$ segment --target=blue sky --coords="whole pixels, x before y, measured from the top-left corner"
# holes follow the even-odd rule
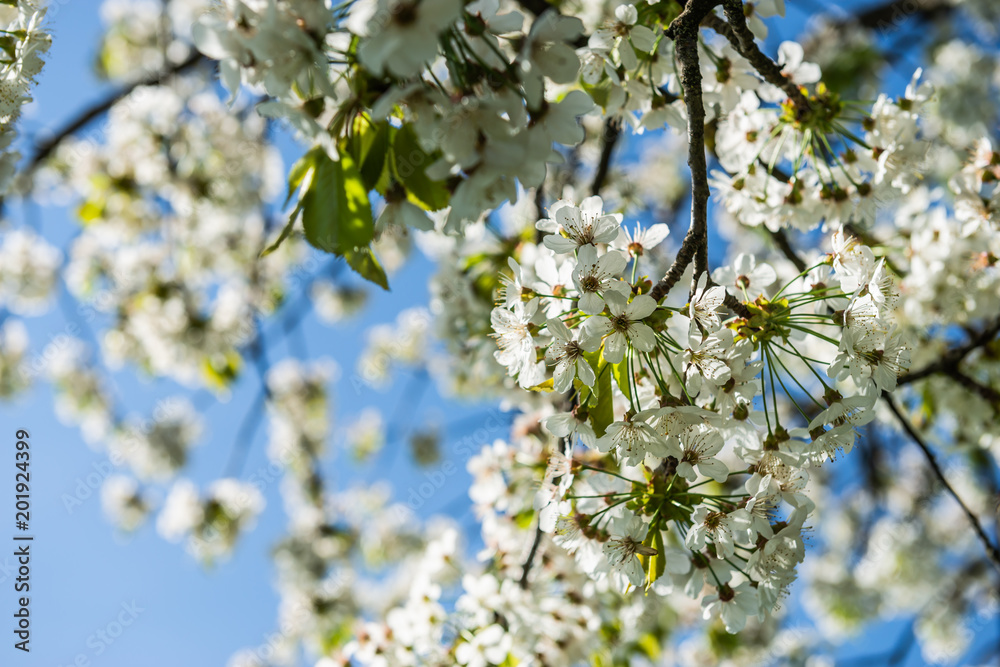
[[[31,431],[32,519],[32,653],[27,658],[6,641],[0,649],[0,664],[52,667],[77,664],[105,667],[223,665],[236,649],[262,645],[273,630],[278,599],[272,587],[273,571],[268,550],[282,534],[284,519],[276,482],[266,488],[268,507],[254,532],[246,536],[232,559],[206,571],[180,547],[163,542],[150,524],[131,537],[118,536],[102,516],[97,485],[108,469],[107,456],[86,446],[75,428],[63,426],[53,415],[51,390],[39,384],[15,403],[0,403],[0,479],[0,507],[7,507],[12,525],[15,430]],[[393,321],[398,310],[427,302],[426,279],[432,267],[417,256],[392,281],[392,293],[375,292],[362,318],[331,329],[309,316],[302,327],[311,355],[329,355],[337,361],[345,378],[334,388],[338,427],[368,405],[379,406],[389,418],[413,386],[407,371],[396,374],[397,382],[385,393],[365,388],[357,392],[349,380],[368,325]],[[42,135],[46,128],[58,127],[81,107],[101,98],[110,88],[94,79],[90,68],[101,29],[94,2],[62,2],[50,10],[54,39],[24,130]],[[190,476],[200,482],[220,476],[232,447],[234,435],[259,387],[252,371],[238,383],[229,402],[201,402],[209,431],[193,454]],[[450,446],[494,417],[488,406],[461,404],[443,399],[431,388],[415,407],[402,402],[410,428],[434,420],[455,425],[446,432]],[[145,382],[129,368],[112,376],[116,395],[128,411],[147,416],[158,399],[185,391],[167,381]],[[406,450],[386,453],[379,461],[402,500],[428,478],[413,466]],[[464,460],[452,458],[460,469],[421,511],[445,510],[461,519],[468,519]],[[13,547],[0,546],[0,608],[7,625],[0,624],[0,636],[10,637],[15,596],[10,572]],[[51,242],[65,245],[75,227],[64,209],[46,208],[38,211],[42,231]],[[53,336],[66,330],[67,318],[55,307],[47,316],[28,322],[35,353]],[[336,458],[326,464],[330,487],[341,489],[375,478]],[[895,642],[897,623],[867,632],[846,654],[863,653]],[[246,476],[265,466],[266,427],[258,430],[243,471]],[[801,27],[804,14],[789,3],[789,21],[780,28],[786,37]],[[283,343],[269,347],[271,362],[295,354]],[[6,214],[12,221],[22,221],[27,211],[17,202],[10,202]],[[0,530],[0,545],[12,545],[13,526]],[[291,164],[296,149],[285,141],[286,163]],[[487,433],[487,440],[503,435],[500,430]],[[399,440],[388,447],[406,447]]]

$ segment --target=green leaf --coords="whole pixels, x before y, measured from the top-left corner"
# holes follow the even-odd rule
[[[390,126],[386,120],[373,125],[369,120],[359,117],[351,143],[356,146],[356,151],[353,156],[360,169],[363,184],[368,191],[373,190],[382,178],[387,166],[387,155],[389,146]]]
[[[78,217],[85,225],[101,218],[104,212],[103,196],[101,201],[89,200],[85,201],[79,205],[76,212]]]
[[[589,84],[581,80],[581,86],[586,93],[590,96],[592,100],[606,112],[608,105],[612,102],[611,95],[615,87],[610,78],[605,75],[602,79],[595,84]]]
[[[298,207],[295,212],[293,212],[278,238],[270,245],[260,252],[259,257],[263,258],[275,251],[292,233],[298,210]]]
[[[642,651],[650,658],[654,660],[658,659],[661,654],[660,644],[657,638],[652,633],[645,633],[637,639],[637,644]]]
[[[518,512],[514,517],[514,522],[519,528],[524,529],[531,527],[534,519],[534,510],[529,507]]]
[[[650,529],[644,544],[656,550],[656,554],[648,556],[648,564],[646,568],[647,574],[647,578],[646,589],[648,590],[656,580],[657,580],[665,573],[665,546],[661,530],[659,529],[658,525],[654,525]]]
[[[430,155],[421,148],[411,125],[404,125],[396,131],[393,141],[393,158],[392,163],[393,175],[405,188],[410,202],[429,211],[439,210],[449,205],[450,193],[444,182],[431,180],[426,173],[426,169],[437,159],[437,155]]]
[[[369,281],[378,285],[389,292],[387,277],[383,268],[372,251],[370,247],[365,247],[345,252],[344,256],[348,263],[354,271]]]
[[[202,376],[210,386],[218,390],[226,389],[237,379],[242,365],[242,357],[234,350],[229,350],[224,353],[202,359]]]
[[[286,208],[294,193],[298,190],[306,176],[314,170],[319,156],[325,154],[322,148],[318,146],[312,149],[305,154],[294,163],[289,172],[288,179],[288,191],[284,202],[281,208]]]
[[[602,437],[605,433],[608,426],[612,423],[614,418],[613,407],[612,373],[610,371],[609,364],[604,360],[602,350],[584,354],[585,358],[594,370],[597,379],[594,389],[596,400],[589,411],[590,421],[597,437]]]
[[[541,383],[528,388],[528,390],[532,391],[550,393],[554,391],[554,378],[550,378]]]
[[[306,238],[314,247],[329,252],[340,254],[369,245],[374,236],[374,223],[367,191],[364,185],[359,171],[349,153],[342,154],[336,163],[323,153],[317,156],[315,170],[308,188],[301,200],[303,223]]]

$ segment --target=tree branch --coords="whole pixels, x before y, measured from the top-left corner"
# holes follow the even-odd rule
[[[922,451],[931,469],[946,490],[960,506],[968,518],[975,532],[982,543],[992,564],[999,573],[1000,571],[1000,551],[990,540],[978,519],[965,504],[947,480],[940,466],[934,453],[915,430],[909,420],[900,411],[891,395],[884,391],[882,397],[903,429],[907,434]]]
[[[225,477],[238,477],[241,473],[254,438],[261,423],[267,403],[271,398],[271,393],[267,383],[267,375],[269,366],[263,341],[263,332],[261,327],[257,326],[249,346],[249,352],[256,368],[260,383],[260,389],[256,398],[245,415],[230,451],[230,455],[225,468]]]
[[[78,116],[71,120],[47,139],[37,144],[22,173],[28,176],[67,138],[85,127],[139,87],[160,84],[169,78],[192,68],[207,59],[201,53],[194,51],[188,58],[165,69],[156,72],[149,76],[124,85],[114,92],[83,110]]]
[[[596,172],[591,185],[590,192],[594,196],[599,195],[609,173],[611,162],[612,153],[621,135],[621,127],[620,122],[613,117],[608,117],[603,127],[602,140],[602,149]]]
[[[808,100],[797,85],[783,73],[782,68],[757,47],[755,37],[747,25],[742,0],[721,0],[728,24],[714,15],[707,17],[706,24],[724,36],[733,46],[767,82],[783,90],[801,114],[807,112],[810,107]]]
[[[989,403],[995,412],[1000,408],[1000,392],[992,387],[963,372],[957,368],[953,368],[945,371],[946,375],[951,378],[966,389],[978,395]]]
[[[973,351],[990,343],[1000,332],[1000,316],[993,320],[981,331],[970,339],[966,344],[952,349],[942,355],[938,361],[932,363],[919,370],[910,372],[900,377],[897,382],[901,385],[911,383],[937,373],[943,373],[948,374],[957,370],[960,363]]]
[[[690,226],[673,263],[666,274],[650,291],[650,295],[657,301],[663,298],[680,278],[690,263],[694,261],[694,280],[708,270],[707,251],[707,206],[710,193],[708,182],[704,138],[705,130],[704,123],[705,113],[702,95],[702,78],[699,65],[698,44],[700,24],[718,4],[718,0],[688,0],[685,10],[667,27],[666,36],[674,40],[681,67],[680,79],[688,114],[688,140],[689,144],[688,163],[691,173],[692,190],[691,219]]]
[[[884,31],[889,27],[898,28],[906,18],[912,17],[920,21],[932,20],[938,13],[945,13],[951,11],[955,6],[947,0],[910,0],[906,3],[902,3],[898,0],[892,0],[862,12],[837,24],[847,27],[855,23],[868,28],[877,28]]]
[[[779,229],[775,231],[768,230],[769,235],[775,245],[782,253],[796,268],[801,273],[805,272],[807,268],[805,261],[796,253],[783,229]]]
[[[519,586],[523,589],[527,589],[529,575],[541,540],[542,530],[539,522],[536,527],[532,544],[528,555],[522,567],[522,574],[519,580]]]

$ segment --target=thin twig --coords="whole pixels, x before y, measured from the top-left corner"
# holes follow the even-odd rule
[[[947,480],[938,462],[935,454],[913,427],[910,421],[900,411],[891,395],[885,392],[881,396],[906,433],[922,451],[931,469],[946,490],[960,506],[968,518],[973,528],[984,547],[993,566],[1000,572],[1000,551],[990,540],[978,519],[963,501]]]
[[[261,424],[267,397],[266,385],[261,388],[246,414],[237,433],[225,467],[225,477],[238,477],[242,471],[251,445],[257,430]]]
[[[260,383],[260,389],[257,397],[246,414],[236,435],[226,467],[226,477],[237,477],[241,472],[251,445],[262,420],[265,406],[272,396],[267,381],[269,365],[264,345],[262,328],[258,326],[249,344],[248,349],[258,375]]]
[[[721,0],[728,24],[712,14],[706,18],[705,23],[727,39],[733,46],[767,82],[783,90],[799,112],[806,113],[810,107],[808,100],[797,85],[783,73],[782,68],[757,47],[754,36],[747,25],[742,0]]]
[[[539,522],[536,526],[534,537],[529,553],[522,567],[522,574],[519,581],[519,585],[522,589],[526,589],[528,585],[528,578],[541,540],[542,530]]]
[[[769,235],[775,245],[782,253],[796,268],[800,273],[804,272],[807,268],[806,262],[796,253],[783,229],[779,229],[775,231],[768,230]]]
[[[196,51],[183,61],[151,75],[126,84],[103,99],[91,105],[57,131],[49,138],[37,144],[23,171],[25,175],[32,173],[63,141],[85,127],[139,87],[159,84],[171,77],[192,68],[207,59],[200,53]]]
[[[958,369],[959,364],[973,351],[992,342],[1000,331],[1000,317],[996,317],[984,329],[974,336],[965,344],[952,349],[942,355],[939,359],[916,371],[912,371],[898,378],[898,384],[908,384],[938,373],[947,373]]]
[[[692,185],[690,226],[673,263],[665,275],[650,291],[650,295],[657,301],[663,298],[680,278],[690,263],[694,262],[694,283],[708,269],[707,252],[707,206],[710,194],[704,140],[705,129],[704,124],[705,112],[702,94],[702,78],[700,70],[698,52],[698,40],[701,21],[718,5],[718,0],[688,0],[685,9],[670,25],[666,32],[667,37],[674,40],[681,67],[681,83],[688,114],[688,164],[690,168]]]
[[[946,370],[945,374],[966,389],[978,395],[990,404],[994,411],[1000,409],[1000,391],[992,387],[981,382],[975,378],[965,373],[956,367]]]
[[[612,153],[621,135],[621,128],[620,121],[613,117],[609,117],[603,126],[601,155],[598,164],[590,189],[590,193],[595,196],[600,194],[609,173],[611,162]]]

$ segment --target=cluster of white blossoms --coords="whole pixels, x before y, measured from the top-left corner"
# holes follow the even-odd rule
[[[271,368],[266,378],[270,416],[270,439],[267,453],[271,460],[289,468],[303,479],[308,479],[314,462],[324,453],[330,430],[330,420],[327,384],[336,377],[337,369],[332,362],[319,361],[307,366],[294,359],[286,359]]]
[[[131,419],[122,424],[108,446],[112,457],[127,464],[136,475],[145,480],[167,481],[186,466],[190,449],[196,444],[203,430],[202,419],[191,403],[182,397],[163,401],[159,404],[152,420]]]
[[[98,49],[98,75],[124,84],[97,139],[62,138],[25,187],[73,201],[81,226],[60,252],[24,226],[0,230],[0,398],[14,398],[37,377],[53,383],[57,412],[120,467],[101,490],[102,507],[118,527],[133,532],[155,515],[159,533],[209,562],[229,553],[279,486],[287,529],[274,551],[280,601],[276,636],[233,657],[232,667],[282,664],[488,666],[819,663],[818,653],[883,613],[909,613],[927,660],[943,660],[960,648],[964,620],[992,602],[966,516],[879,418],[875,401],[900,387],[898,409],[941,455],[953,449],[970,467],[944,470],[974,515],[989,515],[996,489],[1000,306],[1000,178],[995,99],[1000,80],[995,47],[960,32],[940,33],[909,85],[869,87],[883,39],[831,19],[818,39],[782,42],[769,59],[764,18],[785,14],[784,0],[721,3],[683,35],[674,19],[711,3],[512,2],[508,0],[192,0],[111,2],[101,11],[109,27]],[[466,462],[479,541],[449,518],[424,520],[384,485],[331,489],[326,462],[345,448],[356,454],[349,471],[379,466],[378,451],[399,438],[383,406],[360,410],[335,431],[333,390],[339,379],[357,394],[385,386],[400,365],[462,397],[501,401],[513,424],[492,416],[456,447],[440,447]],[[191,403],[167,400],[142,422],[102,371],[123,366],[224,397],[235,382],[250,382],[258,391],[221,479],[196,486],[184,478],[205,421]],[[346,267],[384,288],[415,247],[436,265],[428,301],[370,328],[344,377],[292,335],[312,310],[339,335],[354,335],[340,324],[366,306],[368,294]],[[47,42],[34,4],[0,2],[6,115],[0,115],[4,151]],[[656,286],[685,252],[682,209],[708,195],[683,165],[704,140],[714,205],[702,221],[713,246],[697,248],[693,266]],[[34,355],[21,319],[50,308],[61,280],[79,301],[71,333]],[[415,459],[450,492],[453,473],[425,422],[414,426]],[[287,216],[274,203],[285,185],[276,147],[289,124],[309,150],[288,172]],[[996,14],[988,0],[912,3],[920,18]],[[789,629],[781,599],[799,592],[817,627]],[[247,464],[261,415],[268,416],[268,460],[252,472]],[[858,427],[865,427],[864,455],[841,467],[824,464],[858,443]],[[791,593],[813,528],[823,536],[796,592]],[[0,184],[8,181],[15,157],[4,153]],[[687,126],[704,106],[705,128]],[[229,103],[214,90],[216,66]]]
[[[264,498],[254,485],[230,478],[223,478],[211,483],[203,495],[199,495],[197,487],[188,480],[181,479],[174,483],[157,518],[157,530],[167,540],[174,542],[186,539],[186,548],[200,560],[211,562],[229,553],[241,532],[249,530],[264,507]]]
[[[785,227],[807,231],[821,224],[830,230],[853,221],[873,219],[877,202],[887,204],[907,194],[916,184],[928,161],[929,143],[922,137],[919,119],[933,91],[929,84],[919,84],[919,69],[901,97],[894,100],[882,93],[869,111],[857,104],[846,102],[820,84],[809,98],[810,110],[803,112],[789,102],[781,106],[762,104],[769,97],[741,86],[737,104],[720,120],[716,150],[724,170],[713,173],[713,183],[728,212],[744,225],[753,226],[764,225],[773,232]]]
[[[3,268],[0,278],[0,306],[20,315],[33,315],[47,310],[51,296],[57,284],[62,261],[62,253],[36,234],[22,229],[13,229],[5,232],[0,240],[0,264]]]
[[[0,61],[0,192],[6,192],[10,186],[21,153],[10,149],[17,134],[15,127],[24,105],[32,100],[29,92],[44,64],[42,58],[50,46],[51,38],[42,25],[45,15],[44,3],[34,0],[16,0],[0,4],[0,50],[4,54]]]
[[[714,286],[703,275],[686,306],[661,305],[648,293],[653,285],[639,272],[644,253],[663,239],[664,232],[654,227],[629,233],[621,228],[621,215],[604,214],[601,198],[592,196],[578,206],[562,200],[551,207],[552,218],[538,221],[544,246],[553,251],[528,268],[512,262],[491,321],[499,348],[495,357],[524,388],[563,394],[563,410],[543,419],[544,427],[564,445],[552,458],[538,500],[539,524],[580,561],[581,567],[595,578],[610,577],[622,591],[638,586],[658,592],[687,585],[694,571],[716,590],[703,596],[701,584],[689,586],[689,595],[701,598],[707,616],[719,613],[731,633],[742,629],[747,616],[764,615],[782,598],[804,554],[800,532],[814,504],[802,493],[809,479],[807,469],[853,447],[857,426],[871,421],[880,392],[894,390],[897,376],[909,367],[908,349],[890,320],[897,296],[893,277],[867,247],[840,231],[834,233],[832,253],[782,286],[773,269],[745,255],[713,272]],[[565,270],[566,281],[556,286],[538,279],[548,261]],[[597,466],[577,459],[576,442],[606,455]],[[740,301],[744,314],[727,318],[723,311],[728,289]],[[790,418],[778,409],[778,392],[799,411]]]
[[[593,109],[591,98],[584,91],[567,89],[576,82],[581,64],[574,45],[585,29],[582,20],[548,11],[530,23],[522,13],[495,0],[415,2],[395,0],[357,0],[332,9],[310,1],[245,3],[230,0],[201,20],[193,35],[200,51],[220,61],[222,81],[234,95],[241,83],[273,98],[257,108],[263,113],[287,120],[310,141],[324,147],[332,156],[345,153],[337,145],[357,131],[344,109],[361,112],[377,127],[393,118],[406,123],[391,141],[389,182],[377,187],[385,202],[379,231],[398,226],[428,229],[434,225],[425,212],[449,206],[446,228],[454,231],[518,195],[517,183],[529,188],[542,184],[547,165],[564,161],[556,146],[572,146],[584,138],[575,118]],[[355,92],[367,88],[362,100]]]
[[[30,384],[30,379],[25,370],[25,366],[29,343],[28,332],[22,321],[14,318],[8,318],[0,324],[0,397],[9,398],[17,395]]]
[[[91,444],[99,443],[112,432],[115,419],[112,399],[106,381],[94,367],[86,344],[79,339],[67,337],[50,343],[43,352],[40,361],[44,375],[52,382],[56,392],[55,406],[57,415],[65,423],[78,426],[85,441]],[[34,372],[35,368],[29,368],[27,372]]]
[[[135,531],[144,523],[150,512],[149,502],[144,497],[138,483],[134,478],[122,475],[113,475],[104,480],[100,490],[102,507],[105,514],[115,526],[127,532]]]
[[[61,144],[49,169],[66,180],[59,187],[83,198],[76,211],[86,227],[72,243],[65,275],[69,289],[96,314],[106,315],[115,321],[101,336],[106,362],[117,366],[132,361],[152,374],[223,391],[243,369],[239,350],[251,340],[256,316],[273,312],[283,300],[285,276],[301,254],[301,244],[292,242],[258,262],[268,232],[263,203],[277,192],[281,164],[274,148],[266,143],[264,122],[258,116],[235,117],[217,96],[201,89],[205,81],[194,74],[170,86],[139,87],[111,108],[105,145],[74,139]],[[187,119],[178,126],[178,115]]]
[[[357,362],[356,375],[352,376],[351,383],[356,391],[363,387],[385,387],[394,367],[402,364],[411,366],[421,363],[426,363],[429,351],[428,334],[432,319],[425,308],[411,308],[400,312],[394,324],[385,324],[373,326],[368,330],[366,345]]]

